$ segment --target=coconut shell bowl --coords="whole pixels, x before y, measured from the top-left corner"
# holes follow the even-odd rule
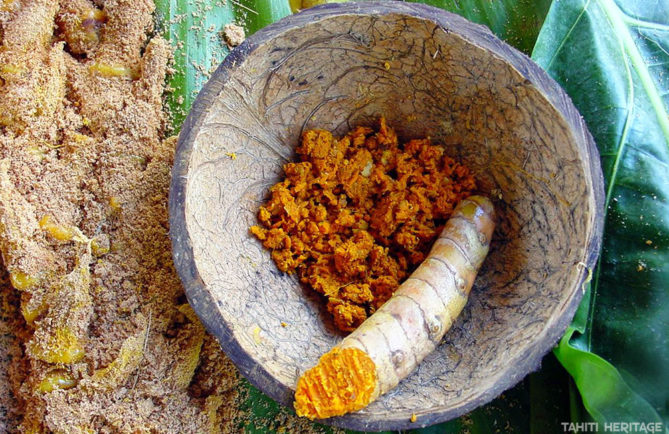
[[[559,85],[527,57],[499,40],[486,28],[449,13],[428,6],[398,2],[331,4],[307,10],[282,20],[254,34],[227,57],[198,96],[179,136],[169,205],[175,264],[192,307],[245,377],[274,400],[291,407],[298,377],[343,337],[332,328],[322,302],[299,284],[297,277],[280,272],[258,240],[248,232],[271,186],[282,178],[282,165],[292,160],[303,130],[321,127],[341,136],[357,125],[376,125],[381,114],[404,139],[430,137],[473,171],[481,189],[494,199],[498,221],[488,256],[476,280],[467,306],[435,351],[400,385],[361,411],[323,421],[336,426],[367,431],[416,428],[452,419],[488,402],[538,368],[542,357],[554,346],[573,317],[600,246],[602,226],[603,183],[597,150],[581,117]]]

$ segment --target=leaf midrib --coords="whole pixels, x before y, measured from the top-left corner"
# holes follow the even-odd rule
[[[630,18],[624,20],[626,16],[612,0],[595,0],[601,7],[604,12],[616,38],[619,43],[624,59],[629,91],[628,100],[628,111],[618,145],[618,150],[607,188],[604,209],[604,218],[606,222],[610,203],[616,183],[619,165],[623,154],[634,109],[634,85],[630,68],[630,64],[638,75],[643,88],[650,101],[668,146],[669,144],[669,115],[662,101],[658,90],[642,57],[640,52],[633,39],[627,24],[639,26],[643,21]],[[586,329],[588,350],[592,347],[592,326],[594,319],[594,311],[599,284],[602,256],[600,254],[593,284]]]
[[[669,114],[661,99],[660,94],[641,55],[640,51],[633,39],[629,29],[628,24],[640,27],[643,22],[652,28],[659,29],[660,25],[656,23],[648,23],[625,15],[613,0],[596,0],[601,6],[613,28],[615,36],[621,43],[624,48],[624,52],[635,70],[656,114],[659,125],[663,132],[667,144],[669,147]]]

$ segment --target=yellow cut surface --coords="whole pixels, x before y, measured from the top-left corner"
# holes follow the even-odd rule
[[[298,381],[294,404],[297,414],[312,419],[319,419],[342,415],[362,408],[371,402],[377,382],[375,365],[371,358],[362,350],[355,348],[349,348],[341,349],[336,347],[322,356],[316,366],[306,371]]]

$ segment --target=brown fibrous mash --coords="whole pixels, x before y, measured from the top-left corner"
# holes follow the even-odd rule
[[[238,432],[245,423],[239,409],[239,375],[213,338],[208,335],[187,303],[172,261],[168,228],[167,199],[175,140],[165,137],[166,121],[163,106],[166,70],[172,51],[165,40],[154,34],[154,2],[147,0],[0,0],[0,251],[2,255],[0,277],[1,333],[12,332],[19,344],[0,356],[13,358],[10,369],[0,377],[11,382],[18,417],[0,421],[0,430],[67,433],[112,432]],[[7,404],[7,391],[1,390],[0,409]],[[301,432],[312,430],[298,423],[290,431]],[[282,424],[293,423],[282,413]]]
[[[281,271],[297,274],[302,282],[324,296],[337,328],[347,332],[353,330],[390,298],[399,285],[423,260],[458,202],[473,193],[477,183],[468,168],[460,164],[446,154],[443,147],[432,143],[429,138],[415,139],[400,143],[394,130],[381,118],[377,129],[360,126],[338,139],[328,131],[317,129],[304,131],[297,151],[298,162],[284,164],[285,179],[271,187],[269,201],[258,210],[259,225],[252,226],[251,231],[271,253],[274,262]]]

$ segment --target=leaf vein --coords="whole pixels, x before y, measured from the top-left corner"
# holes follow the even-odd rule
[[[575,19],[573,24],[560,43],[554,54],[545,68],[546,70],[550,70],[550,68],[560,52],[561,52],[563,47],[566,42],[570,37],[575,28],[578,24],[583,16],[586,12],[591,1],[592,0],[587,0],[587,1],[578,17]]]

